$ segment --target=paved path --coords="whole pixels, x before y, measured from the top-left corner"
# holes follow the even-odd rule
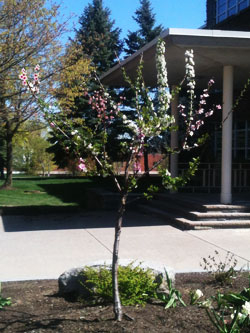
[[[114,231],[113,227],[115,216],[113,212],[108,211],[82,213],[78,215],[46,215],[37,217],[31,216],[0,216],[0,281],[8,281],[38,279],[56,279],[65,270],[99,260],[106,260],[111,259]],[[250,229],[213,230],[191,231],[182,231],[164,223],[160,219],[134,212],[129,212],[126,216],[122,231],[120,249],[120,257],[124,259],[137,259],[143,261],[153,261],[165,264],[173,268],[178,272],[201,271],[200,263],[202,258],[214,253],[215,248],[223,258],[229,250],[234,254],[238,261],[238,267],[250,268]]]

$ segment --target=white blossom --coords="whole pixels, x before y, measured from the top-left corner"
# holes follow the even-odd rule
[[[244,305],[242,307],[242,313],[248,316],[250,315],[250,302],[248,302],[246,301]]]
[[[199,289],[197,289],[194,294],[194,298],[197,300],[203,296],[203,294],[201,290]]]

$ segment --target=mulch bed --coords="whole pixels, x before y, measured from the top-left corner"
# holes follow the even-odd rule
[[[67,333],[82,332],[131,332],[135,333],[144,332],[152,333],[157,332],[167,332],[171,333],[178,332],[192,333],[199,332],[217,332],[209,320],[204,309],[197,306],[178,307],[165,310],[162,305],[148,304],[144,307],[124,307],[123,309],[127,316],[120,322],[114,321],[114,317],[112,309],[112,305],[92,306],[93,307],[84,305],[80,302],[68,300],[58,296],[58,286],[56,280],[40,280],[34,281],[12,282],[2,283],[2,297],[11,297],[12,301],[12,306],[0,310],[0,332],[8,333],[23,332],[31,333],[54,332],[63,332]],[[249,287],[249,281],[248,274],[239,274],[234,282],[233,286],[221,286],[217,283],[215,283],[211,275],[203,273],[190,273],[186,274],[177,274],[175,287],[180,291],[186,304],[189,304],[190,300],[189,294],[190,290],[201,289],[207,298],[219,292],[240,291],[245,287]]]

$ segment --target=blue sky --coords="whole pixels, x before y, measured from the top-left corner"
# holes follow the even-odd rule
[[[205,23],[206,13],[206,0],[151,0],[152,7],[156,17],[156,24],[162,24],[166,28],[198,28]],[[128,30],[134,31],[138,29],[136,22],[132,18],[136,10],[140,5],[138,0],[104,0],[104,5],[111,10],[111,16],[115,21],[115,27],[118,27],[122,29],[121,38],[126,37]],[[61,12],[66,16],[73,12],[76,16],[71,21],[71,25],[75,24],[77,28],[79,16],[83,13],[84,8],[90,3],[92,3],[92,0],[56,0],[57,3],[61,3]],[[71,34],[72,38],[75,34]]]

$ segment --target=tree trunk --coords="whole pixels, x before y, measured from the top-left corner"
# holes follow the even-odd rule
[[[150,175],[149,174],[149,170],[148,155],[148,150],[147,143],[148,139],[146,137],[144,140],[145,147],[144,148],[144,155],[143,153],[144,159],[144,172],[146,173],[146,177],[147,179]]]
[[[113,299],[113,310],[115,315],[115,319],[118,321],[122,321],[122,308],[119,294],[118,281],[118,271],[119,247],[120,237],[122,225],[123,217],[125,210],[127,195],[127,194],[121,196],[121,200],[120,207],[118,212],[118,216],[115,228],[115,237],[113,249],[112,273],[112,277]]]
[[[0,154],[0,179],[3,180],[4,178],[4,160],[2,156]]]
[[[4,183],[3,188],[8,188],[12,186],[12,182],[13,164],[13,149],[12,140],[13,136],[11,133],[7,133],[10,131],[8,124],[6,130],[7,130],[6,141],[6,167],[7,171],[6,178]]]

